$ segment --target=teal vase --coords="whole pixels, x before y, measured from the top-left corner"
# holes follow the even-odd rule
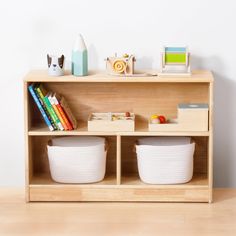
[[[76,76],[84,76],[88,75],[88,55],[86,46],[83,38],[80,34],[76,40],[74,47],[72,51],[72,74]]]

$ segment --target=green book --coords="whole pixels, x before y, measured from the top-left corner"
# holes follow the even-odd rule
[[[42,97],[43,99],[42,93],[41,96],[39,94],[37,90],[36,89],[38,85],[39,87],[39,83],[36,83],[33,87],[34,92],[36,95],[40,103],[43,108],[44,112],[45,110],[46,115],[50,122],[53,128],[53,130],[57,130],[58,129],[55,122],[53,122],[52,118],[49,113],[46,107],[45,102],[44,104]]]
[[[39,95],[42,99],[45,104],[46,108],[48,111],[53,121],[56,125],[59,131],[60,130],[64,130],[64,129],[60,121],[51,104],[47,96],[47,92],[46,91],[43,87],[41,83],[38,87],[37,85],[36,91],[40,94]]]

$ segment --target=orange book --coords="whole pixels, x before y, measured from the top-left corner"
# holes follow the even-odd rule
[[[59,103],[67,116],[67,117],[71,124],[74,129],[76,129],[78,124],[77,121],[70,108],[64,97],[61,97],[58,99]]]
[[[48,97],[49,100],[53,108],[61,123],[64,129],[65,130],[69,130],[68,126],[67,125],[59,111],[55,103],[52,93],[50,93]]]
[[[67,128],[67,130],[73,130],[73,129],[72,125],[67,117],[67,116],[65,112],[59,102],[59,96],[55,95],[57,94],[55,92],[52,97],[55,105],[57,109],[65,124]]]

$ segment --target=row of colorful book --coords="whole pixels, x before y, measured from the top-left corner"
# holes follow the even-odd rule
[[[43,84],[39,83],[32,83],[28,88],[31,95],[32,95],[33,99],[37,106],[40,111],[43,118],[50,131],[59,130],[61,131],[66,130],[72,130],[77,128],[77,121],[74,116],[64,97],[60,96],[60,95],[54,92],[48,92],[43,86]]]

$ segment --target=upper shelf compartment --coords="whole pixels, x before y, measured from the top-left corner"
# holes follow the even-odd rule
[[[80,126],[78,132],[85,133],[89,133],[87,127],[88,118],[91,113],[105,113],[109,112],[120,113],[129,112],[135,114],[135,133],[140,133],[140,135],[148,132],[148,124],[150,117],[154,114],[164,115],[167,118],[173,118],[177,117],[177,108],[178,104],[187,103],[200,103],[209,104],[210,94],[210,83],[202,82],[194,83],[190,82],[180,83],[176,82],[170,83],[118,83],[115,82],[111,83],[94,83],[90,82],[86,83],[63,82],[58,82],[51,77],[51,82],[42,82],[47,91],[53,91],[61,95],[65,98],[69,105]],[[29,109],[28,117],[29,123],[28,131],[41,131],[37,128],[44,124],[41,116],[31,96],[28,96],[27,104]],[[114,77],[118,80],[126,81],[126,78],[120,78]],[[191,78],[185,78],[185,80],[191,81]],[[26,89],[29,84],[25,84]]]
[[[55,77],[49,76],[46,70],[34,70],[27,74],[24,80],[27,82],[119,82],[124,83],[129,82],[151,83],[155,82],[156,83],[161,82],[170,83],[174,83],[178,82],[183,83],[208,83],[213,81],[213,77],[212,72],[205,70],[197,70],[193,71],[191,77],[175,76],[166,77],[156,76],[134,77],[114,76],[108,75],[104,72],[92,71],[88,76],[80,77],[76,77],[67,72],[65,76]],[[150,74],[156,74],[158,71],[151,71]]]

